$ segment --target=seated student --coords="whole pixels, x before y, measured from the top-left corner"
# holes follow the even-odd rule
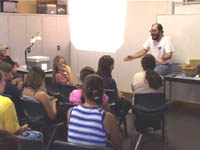
[[[87,76],[84,80],[83,86],[83,90],[85,98],[85,102],[83,105],[79,105],[69,109],[68,114],[67,112],[68,128],[68,142],[71,142],[83,144],[101,146],[106,146],[106,142],[109,137],[112,143],[113,144],[118,146],[122,149],[123,144],[122,137],[119,130],[115,117],[109,112],[104,111],[100,107],[102,104],[103,92],[104,94],[103,85],[103,81],[101,77],[95,74],[92,74]]]
[[[9,64],[4,62],[0,62],[0,70],[4,72],[6,83],[5,90],[3,94],[10,96],[11,96],[11,99],[15,105],[16,110],[17,112],[18,118],[20,118],[24,116],[23,107],[24,107],[23,103],[20,99],[21,95],[21,88],[23,87],[23,83],[19,82],[18,83],[17,85],[12,84],[12,81],[11,81],[13,77],[12,72],[12,66]]]
[[[2,150],[20,150],[20,143],[18,138],[14,135],[4,130],[0,130],[0,146]]]
[[[134,94],[139,93],[159,93],[163,92],[163,77],[158,73],[154,71],[154,69],[156,65],[156,61],[153,55],[149,54],[147,54],[141,59],[141,63],[143,70],[142,72],[139,72],[134,75],[132,81],[131,86],[134,93]]]
[[[146,54],[141,60],[141,62],[143,70],[142,72],[139,72],[135,74],[132,80],[131,86],[134,93],[134,94],[143,93],[162,93],[163,91],[163,77],[158,73],[154,71],[154,69],[156,65],[156,61],[153,55],[149,54]],[[148,128],[145,127],[145,121],[138,120],[138,122],[136,119],[135,124],[136,128],[140,129],[141,131],[145,133],[145,132],[148,133]],[[153,120],[155,121],[151,121],[151,127],[155,130],[159,129],[161,128],[160,121],[161,120]],[[134,103],[134,97],[133,99],[133,105]],[[134,112],[134,109],[131,110]]]
[[[64,57],[63,56],[59,56],[59,55],[55,57],[53,63],[53,82],[56,83],[64,84],[75,85],[74,79],[70,66],[68,66]]]
[[[9,50],[8,46],[4,45],[5,44],[0,44],[0,53],[1,57],[0,55],[0,60],[9,64],[12,65],[12,72],[14,73],[18,72],[17,71],[18,64],[12,60],[10,56],[8,54],[8,50]]]
[[[5,89],[5,84],[6,84],[5,80],[5,76],[3,72],[1,70],[0,72],[0,129],[3,129],[15,134],[18,135],[27,130],[30,130],[30,128],[26,125],[20,127],[18,121],[18,120],[15,109],[13,102],[7,97],[3,96],[2,95]]]
[[[101,76],[103,79],[103,88],[106,89],[113,90],[116,94],[115,99],[116,99],[115,103],[114,112],[112,113],[117,114],[123,110],[123,115],[126,115],[131,107],[131,102],[125,98],[121,92],[118,92],[118,89],[115,81],[112,77],[112,71],[114,68],[114,59],[109,55],[104,55],[99,59],[98,66],[97,74]]]
[[[23,96],[28,96],[33,97],[37,100],[43,105],[45,110],[46,110],[48,117],[53,120],[54,119],[55,119],[57,114],[56,105],[56,100],[58,99],[54,99],[50,101],[50,98],[46,92],[44,90],[46,89],[42,86],[45,86],[44,82],[45,78],[45,74],[43,70],[39,67],[32,67],[32,68],[28,73],[24,83]]]
[[[69,99],[69,101],[75,104],[79,105],[85,102],[83,95],[82,86],[83,85],[80,85],[80,89],[74,90],[71,92]],[[92,68],[88,66],[84,67],[80,72],[80,79],[82,84],[86,76],[88,76],[90,74],[95,74],[95,70]],[[104,93],[103,100],[103,106],[107,104],[108,100],[107,94],[106,96]]]

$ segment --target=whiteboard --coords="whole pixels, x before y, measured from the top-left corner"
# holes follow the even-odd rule
[[[157,22],[163,24],[164,34],[170,36],[175,50],[174,54],[172,59],[174,63],[189,63],[190,58],[191,59],[200,59],[200,15],[161,15],[157,16]]]

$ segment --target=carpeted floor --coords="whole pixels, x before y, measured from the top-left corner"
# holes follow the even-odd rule
[[[173,105],[169,107],[166,113],[167,129],[168,139],[168,150],[199,150],[200,148],[200,109],[188,108],[181,106],[175,105]],[[164,144],[162,141],[161,131],[156,131],[158,132],[152,132],[148,134],[143,135],[141,142],[139,146],[138,150],[166,150],[163,148],[165,148]],[[139,134],[135,132],[133,137],[131,134],[130,129],[131,123],[131,115],[130,113],[127,117],[127,121],[129,134],[128,138],[124,137],[124,150],[133,150],[139,135]]]

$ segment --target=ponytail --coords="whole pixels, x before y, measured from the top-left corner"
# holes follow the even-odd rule
[[[158,73],[151,69],[147,69],[146,72],[146,78],[148,82],[150,88],[151,88],[156,90],[163,86],[163,79],[162,78]]]
[[[91,101],[93,101],[97,104],[99,105],[102,104],[103,100],[103,81],[101,77],[99,75],[95,74],[90,74],[92,75],[89,75],[84,79],[83,88],[84,93],[86,98]]]

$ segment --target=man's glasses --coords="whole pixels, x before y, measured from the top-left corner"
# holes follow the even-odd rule
[[[151,30],[148,32],[153,33],[157,33],[157,30]]]

